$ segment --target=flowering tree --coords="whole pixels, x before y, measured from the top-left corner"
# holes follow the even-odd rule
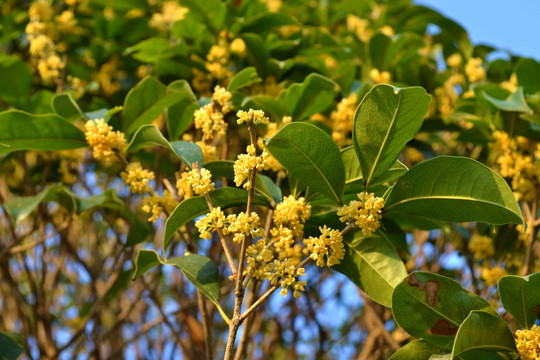
[[[2,2],[0,73],[0,206],[0,290],[0,346],[2,358],[168,358],[243,358],[478,359],[537,359],[540,355],[540,284],[538,243],[540,62],[511,55],[488,61],[495,48],[471,44],[463,27],[436,12],[405,0],[375,3],[190,0],[168,1],[36,0],[23,7],[16,0]]]

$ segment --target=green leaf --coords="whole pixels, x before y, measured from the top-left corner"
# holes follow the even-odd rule
[[[9,110],[0,113],[0,155],[6,153],[18,150],[63,150],[74,149],[87,146],[84,133],[80,129],[56,115],[51,114],[45,115],[34,115],[24,112],[16,110]]]
[[[306,77],[303,83],[290,85],[286,92],[285,96],[288,114],[292,116],[293,121],[300,121],[308,118],[312,115],[326,110],[332,105],[337,84],[331,80],[319,74],[313,73]]]
[[[353,234],[348,235],[344,237],[345,253],[345,257],[340,264],[333,266],[334,269],[344,274],[363,290],[367,295],[375,301],[385,306],[390,307],[392,303],[392,294],[395,288],[407,274],[406,268],[388,239],[383,232],[378,231],[370,236],[363,235],[361,231],[357,231]]]
[[[2,79],[2,86],[0,86],[0,97],[10,104],[15,105],[19,107],[23,106],[31,92],[31,85],[32,75],[29,66],[17,56],[13,55],[7,55],[2,53],[0,56],[0,79]]]
[[[247,56],[249,64],[255,67],[257,71],[263,78],[266,77],[268,67],[268,63],[270,56],[265,42],[259,35],[252,33],[245,33],[240,36],[246,45]]]
[[[227,88],[228,91],[230,92],[246,87],[250,86],[261,81],[256,72],[255,68],[250,66],[242,70],[235,75],[231,80]]]
[[[474,360],[479,359],[484,359],[494,352],[513,353],[517,353],[514,337],[507,324],[501,317],[491,312],[473,310],[460,326],[453,346],[452,359]]]
[[[54,112],[65,119],[69,121],[74,121],[81,118],[86,118],[84,113],[69,93],[63,93],[54,96],[51,103],[51,106]]]
[[[512,275],[502,277],[499,282],[498,289],[501,301],[504,307],[516,320],[524,329],[530,329],[535,322],[537,318],[540,318],[540,273],[536,273],[524,277]]]
[[[279,203],[282,199],[282,193],[280,188],[267,176],[257,173],[254,185],[255,190],[260,193],[271,203]],[[234,178],[234,161],[222,160],[212,161],[205,164],[205,168],[209,170],[212,174],[212,178],[217,179],[224,177],[233,180]]]
[[[72,193],[67,190],[63,185],[59,184],[45,189],[36,195],[34,196],[14,197],[4,204],[5,207],[8,212],[17,225],[31,213],[41,202],[50,201],[55,202],[65,207],[70,213],[76,210],[76,200]]]
[[[209,209],[204,196],[196,196],[184,200],[176,207],[167,220],[165,224],[165,230],[163,244],[164,252],[169,244],[172,237],[176,231],[189,222],[200,216],[208,213]],[[222,210],[232,207],[246,205],[249,193],[246,190],[234,188],[220,188],[210,193],[211,200],[214,207],[221,207]],[[265,206],[269,208],[271,207],[267,199],[256,194],[253,199],[253,204]]]
[[[0,332],[0,349],[1,351],[0,356],[0,360],[15,360],[21,355],[24,350],[22,343],[21,336],[17,334],[5,332]]]
[[[160,115],[165,110],[174,104],[183,100],[186,96],[185,92],[176,91],[175,87],[170,85],[167,88],[161,83],[153,77],[147,77],[142,80],[132,89],[128,93],[124,101],[123,114],[124,121],[123,126],[124,132],[129,135],[133,133],[141,126],[150,123]]]
[[[175,153],[186,165],[190,170],[193,162],[197,162],[202,168],[204,157],[201,148],[195,143],[184,141],[169,142],[162,134],[160,130],[153,124],[148,124],[142,126],[136,131],[126,149],[126,152],[134,151],[151,146],[161,146]]]
[[[106,208],[116,210],[120,210],[124,208],[124,204],[122,200],[117,196],[114,190],[110,189],[100,194],[84,198],[76,198],[77,206],[77,215],[85,211],[92,209],[96,207]]]
[[[224,2],[220,0],[207,0],[203,1],[195,0],[183,0],[182,5],[187,7],[191,11],[186,15],[189,17],[194,17],[202,23],[206,25],[212,34],[218,36],[219,33],[223,28],[226,15],[226,6]]]
[[[339,149],[330,136],[316,126],[305,123],[290,123],[284,127],[267,142],[266,146],[270,153],[295,177],[312,190],[326,195],[340,205],[345,183],[345,172]]]
[[[533,111],[526,102],[523,91],[523,87],[519,87],[516,91],[508,96],[508,98],[504,100],[500,100],[493,97],[484,92],[482,93],[484,98],[494,106],[498,109],[505,111],[514,112],[521,112],[529,114],[533,114]]]
[[[266,13],[260,13],[254,16],[249,17],[249,18],[243,25],[240,30],[240,32],[256,33],[259,34],[269,31],[276,28],[288,25],[298,25],[298,23],[288,16],[284,14],[276,13],[264,12]]]
[[[346,184],[363,181],[363,176],[361,167],[355,150],[352,146],[341,150],[341,154],[345,169]],[[397,159],[394,164],[374,182],[370,185],[375,186],[388,182],[390,182],[400,177],[408,171],[408,168]]]
[[[431,97],[424,89],[419,87],[399,88],[388,85],[381,84],[373,87],[371,91],[365,96],[355,113],[353,133],[353,143],[359,159],[366,187],[383,174],[394,164],[407,142],[413,139],[419,130],[428,111]]]
[[[199,289],[206,297],[214,303],[218,303],[220,295],[219,276],[218,268],[212,260],[204,256],[193,254],[187,254],[183,256],[166,259],[158,254],[156,251],[142,249],[138,251],[135,263],[135,270],[132,279],[136,279],[145,272],[157,265],[172,265],[179,269],[193,285]]]
[[[401,348],[387,360],[429,360],[433,354],[443,354],[446,352],[444,350],[423,340],[414,340]]]
[[[167,113],[167,128],[171,139],[177,139],[190,125],[193,119],[194,112],[200,107],[196,97],[195,96],[188,81],[184,80],[177,80],[169,84],[168,88],[182,95],[181,100],[169,107]]]
[[[244,108],[248,108],[261,109],[266,113],[272,115],[276,119],[281,120],[285,113],[282,104],[276,99],[270,96],[266,95],[255,95],[257,96],[246,97],[243,101],[241,106]]]
[[[519,62],[516,71],[516,75],[519,85],[523,87],[525,93],[529,94],[533,94],[540,91],[540,63],[534,59],[530,58],[522,58]]]
[[[496,316],[496,312],[487,301],[477,295],[467,291],[457,282],[441,275],[421,272],[414,272],[397,285],[392,296],[392,309],[396,323],[413,337],[421,338],[430,343],[445,349],[451,349],[458,328],[472,310],[484,310]]]
[[[462,157],[440,156],[424,162],[413,167],[397,181],[386,201],[384,212],[388,216],[410,215],[451,222],[462,222],[479,221],[497,225],[512,223],[523,223],[520,209],[511,190],[504,179],[499,175],[484,165],[472,159]]]
[[[141,41],[134,45],[124,50],[123,55],[128,55],[132,54],[133,58],[145,63],[154,63],[158,62],[161,58],[162,52],[172,47],[171,43],[167,39],[163,38],[158,38],[154,37]]]

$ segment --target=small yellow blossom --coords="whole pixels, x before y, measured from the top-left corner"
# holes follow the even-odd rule
[[[522,360],[536,360],[540,359],[540,327],[535,324],[528,330],[517,330],[515,333],[515,338],[516,346],[520,355]]]
[[[148,185],[149,180],[153,180],[155,176],[153,172],[143,169],[139,162],[135,162],[128,164],[125,171],[121,173],[121,177],[129,186],[131,192],[136,193],[142,193],[149,192],[153,189]]]
[[[215,87],[214,92],[212,98],[212,100],[221,106],[221,111],[224,115],[225,114],[229,113],[233,108],[232,101],[231,103],[232,94],[229,92],[224,88],[219,85]]]
[[[270,233],[272,236],[273,245],[277,253],[286,253],[288,249],[294,245],[295,241],[292,230],[285,226],[278,226],[280,227],[275,227],[270,230]]]
[[[294,237],[302,237],[303,235],[304,223],[308,220],[311,215],[311,205],[307,204],[303,197],[296,199],[291,195],[284,198],[277,206],[273,214],[273,220],[277,227],[284,226],[290,229]]]
[[[332,131],[332,137],[339,147],[343,147],[352,143],[350,135],[352,131],[354,120],[354,116],[357,106],[358,99],[356,93],[351,93],[348,97],[344,98],[338,103],[336,111],[333,111],[330,116]]]
[[[113,131],[113,127],[109,125],[102,119],[97,119],[95,120],[86,122],[85,127],[85,134],[86,140],[92,149],[94,158],[101,160],[110,161],[115,158],[114,150],[123,151],[126,146],[126,141],[123,133],[119,131]]]
[[[181,174],[176,183],[177,193],[178,191],[178,196],[180,200],[186,199],[191,197],[194,195],[192,187],[188,184],[189,171],[186,171]]]
[[[378,69],[374,68],[370,71],[369,75],[372,80],[375,84],[386,83],[390,83],[391,81],[391,75],[389,72],[385,71],[380,72]]]
[[[223,112],[219,111],[215,111],[214,106],[210,103],[195,111],[194,114],[194,124],[196,128],[201,130],[205,139],[210,140],[214,139],[216,137],[225,135],[227,128],[227,124],[224,120],[224,116]]]
[[[394,30],[391,26],[387,25],[385,25],[379,29],[380,32],[389,37],[391,37],[395,34]]]
[[[253,237],[253,238],[263,236],[264,232],[260,225],[260,219],[259,215],[255,212],[253,212],[249,215],[242,211],[239,215],[234,214],[230,215],[227,218],[228,225],[227,229],[229,233],[234,234],[233,241],[236,242],[241,242],[249,235]]]
[[[306,285],[306,281],[298,281],[298,276],[305,276],[305,269],[301,267],[297,268],[296,267],[290,258],[286,258],[284,261],[274,260],[271,273],[267,274],[267,277],[273,286],[279,284],[282,288],[280,294],[285,297],[287,296],[289,287],[293,289],[293,294],[295,298],[301,297],[301,293]]]
[[[316,261],[316,265],[320,267],[325,265],[324,257],[328,258],[327,259],[326,265],[330,267],[341,262],[345,255],[342,235],[339,230],[333,230],[324,225],[324,227],[319,227],[322,236],[315,238],[314,236],[304,240],[311,258]]]
[[[465,66],[465,73],[467,76],[468,80],[472,83],[484,80],[486,76],[486,72],[484,68],[482,66],[482,59],[480,58],[470,58],[466,65]]]
[[[340,217],[340,221],[349,223],[354,221],[357,226],[361,228],[364,235],[369,236],[380,227],[381,212],[384,205],[384,199],[380,197],[375,197],[373,193],[368,193],[362,192],[358,194],[359,201],[354,200],[340,208],[337,213]]]
[[[142,210],[147,213],[152,214],[147,220],[151,222],[156,222],[159,217],[162,213],[169,213],[173,211],[177,204],[177,202],[172,194],[165,190],[164,189],[162,197],[156,191],[149,197],[145,197],[143,200]]]
[[[347,28],[350,32],[355,34],[362,42],[366,42],[370,39],[373,34],[373,30],[369,28],[369,21],[365,19],[360,18],[354,15],[348,15],[346,20]]]
[[[256,244],[250,245],[246,250],[246,255],[248,266],[247,271],[253,271],[253,277],[261,281],[265,279],[272,270],[271,260],[274,260],[274,253],[271,248],[268,248],[266,243],[264,239],[259,239]]]
[[[513,93],[518,90],[518,85],[516,73],[512,73],[509,79],[509,80],[501,82],[500,85],[502,88],[507,90]]]
[[[194,193],[198,195],[204,195],[214,190],[214,184],[211,180],[212,175],[208,169],[203,168],[199,170],[195,169],[191,170],[188,174],[187,179],[187,184],[192,187]]]
[[[508,275],[508,274],[507,270],[499,266],[496,266],[492,268],[484,267],[481,270],[481,276],[482,278],[485,282],[487,286],[491,286],[496,285],[499,280],[504,276]]]
[[[177,1],[165,1],[162,5],[162,9],[161,13],[154,13],[150,22],[150,26],[155,28],[161,31],[166,31],[172,28],[172,25],[177,21],[183,20],[185,16],[189,11],[189,9],[184,7],[180,6]]]
[[[216,232],[218,228],[224,230],[224,233],[227,233],[226,228],[226,218],[220,207],[216,207],[209,213],[205,216],[199,219],[195,224],[198,229],[201,238],[207,239],[211,239],[211,232]]]
[[[265,148],[260,156],[256,156],[255,151],[255,146],[250,144],[247,148],[247,154],[239,154],[235,162],[234,167],[234,175],[235,173],[234,181],[237,187],[243,184],[244,189],[251,189],[252,185],[251,173],[255,170],[260,171],[264,169],[268,158],[269,154]]]
[[[242,38],[236,38],[231,42],[230,46],[230,50],[231,52],[243,57],[244,56],[246,55],[246,45]]]
[[[460,54],[458,53],[453,53],[447,58],[446,62],[449,67],[456,68],[461,64],[462,60],[462,58]]]
[[[250,109],[246,112],[241,110],[237,112],[237,115],[238,119],[236,123],[241,124],[245,122],[249,125],[250,124],[267,124],[269,123],[269,119],[267,118],[262,110],[256,110]]]
[[[475,259],[480,260],[489,258],[495,254],[495,250],[494,246],[493,241],[489,236],[485,236],[477,234],[472,235],[468,245],[469,250],[473,252]]]

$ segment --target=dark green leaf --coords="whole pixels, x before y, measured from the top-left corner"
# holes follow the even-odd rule
[[[353,144],[359,158],[365,182],[367,186],[383,174],[394,164],[407,142],[414,138],[419,129],[428,110],[431,98],[424,89],[419,87],[399,88],[381,84],[374,87],[364,98],[355,113],[353,135]]]
[[[74,149],[87,146],[84,133],[80,129],[56,115],[51,114],[47,115],[34,115],[24,112],[16,110],[10,110],[0,113],[0,155],[6,153],[18,150],[63,150]]]
[[[254,16],[251,16],[243,25],[240,32],[255,33],[260,34],[272,30],[272,29],[288,25],[298,25],[298,23],[288,16],[284,14],[278,13],[273,13],[267,12],[265,13],[260,13]]]
[[[176,139],[188,128],[192,121],[194,112],[200,107],[196,97],[195,96],[188,81],[184,80],[177,80],[168,85],[169,89],[183,95],[180,101],[169,107],[167,113],[167,127],[170,139]]]
[[[379,231],[369,236],[363,235],[361,231],[357,231],[353,234],[348,234],[344,239],[345,251],[345,257],[340,264],[333,266],[334,269],[344,274],[363,290],[367,295],[375,301],[390,308],[392,302],[392,294],[394,289],[407,275],[406,268],[393,247],[383,232]]]
[[[515,112],[521,112],[531,114],[534,112],[526,103],[522,87],[519,87],[515,92],[510,95],[506,100],[499,100],[490,96],[486,93],[483,93],[484,98],[497,108],[504,111]]]
[[[513,335],[505,321],[497,315],[489,312],[473,310],[460,326],[453,346],[452,359],[458,359],[469,360],[484,359],[493,352],[512,353],[517,353],[516,344]]]
[[[257,96],[246,97],[242,103],[242,107],[247,108],[261,109],[267,113],[271,115],[277,120],[281,120],[285,113],[285,111],[281,103],[276,99],[270,96],[266,95],[255,95]]]
[[[227,88],[228,91],[231,92],[254,84],[261,81],[261,80],[258,76],[256,71],[254,67],[247,67],[236,74],[231,80]]]
[[[195,254],[187,254],[183,256],[166,259],[158,254],[156,251],[142,249],[138,251],[137,258],[135,262],[135,270],[133,275],[133,279],[137,278],[145,272],[157,265],[172,265],[181,270],[190,282],[195,286],[210,300],[214,303],[218,302],[220,296],[219,275],[218,268],[214,262],[207,257]]]
[[[313,73],[308,76],[303,83],[291,85],[287,90],[285,95],[287,106],[287,113],[292,116],[294,122],[306,119],[312,115],[326,110],[333,103],[335,91],[337,84],[331,80],[319,74]]]
[[[196,144],[191,142],[179,140],[170,143],[170,145],[175,153],[176,153],[188,168],[191,169],[193,163],[198,163],[199,167],[203,167],[204,161],[204,156],[201,148]]]
[[[24,349],[22,345],[22,341],[20,335],[12,333],[4,332],[0,332],[0,360],[16,360],[22,353]]]
[[[529,94],[533,94],[540,91],[540,63],[534,59],[530,58],[524,58],[520,60],[520,61],[516,70],[516,75],[519,85],[523,87],[525,93]]]
[[[124,51],[124,55],[128,55],[132,54],[133,58],[146,63],[155,63],[161,59],[162,52],[167,49],[171,47],[171,43],[167,39],[154,37],[152,38],[146,39],[128,48]]]
[[[186,15],[189,17],[195,17],[202,23],[207,26],[211,33],[217,36],[223,28],[226,14],[226,6],[224,2],[220,0],[207,0],[203,1],[195,0],[183,0],[182,5],[187,7],[191,11]]]
[[[85,115],[73,98],[70,93],[63,93],[55,96],[52,100],[51,106],[54,112],[69,121],[73,121],[81,118],[85,118]]]
[[[429,360],[433,354],[443,354],[446,352],[444,350],[423,340],[414,340],[401,348],[387,360]]]
[[[287,125],[269,140],[266,146],[269,151],[290,173],[313,191],[324,194],[340,205],[345,185],[345,172],[339,149],[330,136],[316,126],[305,123],[292,123]]]
[[[530,329],[535,322],[537,318],[540,318],[540,272],[524,277],[512,275],[502,277],[499,282],[498,289],[501,301],[504,307],[517,321],[524,329]]]
[[[413,167],[397,181],[386,202],[384,211],[387,216],[391,216],[404,214],[451,222],[461,222],[480,221],[497,225],[509,223],[523,223],[520,209],[510,188],[504,179],[499,175],[484,165],[472,159],[462,157],[440,156],[424,162]]]
[[[345,167],[345,172],[346,184],[362,181],[363,179],[362,170],[355,150],[352,146],[341,150],[342,159]],[[375,181],[370,186],[374,186],[393,181],[394,180],[400,177],[408,171],[408,168],[397,159],[394,164],[383,174]]]
[[[29,66],[17,56],[13,55],[7,55],[1,52],[0,57],[0,79],[2,79],[2,86],[0,86],[0,98],[13,105],[20,107],[25,103],[31,91],[31,84],[32,76]]]
[[[204,196],[194,196],[183,201],[176,207],[167,220],[165,224],[165,230],[163,244],[164,252],[167,247],[174,233],[183,226],[196,218],[209,212],[209,210]],[[220,188],[209,194],[214,207],[220,207],[224,209],[236,206],[241,206],[247,204],[248,192],[245,190],[234,188]],[[267,199],[261,196],[256,195],[253,200],[253,204],[271,207]]]
[[[268,62],[270,57],[269,54],[269,50],[267,49],[265,41],[258,35],[253,33],[245,33],[240,36],[246,45],[247,56],[249,64],[255,67],[258,74],[262,76],[263,78],[267,76]]]
[[[472,310],[484,310],[496,316],[496,312],[487,301],[477,295],[467,291],[457,282],[441,275],[421,272],[414,272],[397,285],[392,296],[392,309],[396,323],[414,337],[421,338],[430,343],[445,349],[451,349],[458,329],[461,324]]]

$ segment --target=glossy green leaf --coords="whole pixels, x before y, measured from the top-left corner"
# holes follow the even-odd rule
[[[129,135],[133,133],[141,126],[151,122],[163,113],[169,107],[183,100],[186,96],[185,92],[180,91],[176,91],[174,85],[166,87],[153,77],[146,77],[137,84],[134,88],[130,90],[125,99],[123,109],[123,128],[125,133]]]
[[[363,176],[361,167],[355,150],[352,146],[341,150],[341,154],[345,169],[346,184],[363,181]],[[390,182],[400,177],[408,171],[408,168],[397,159],[394,164],[375,181],[370,185],[374,186],[389,182]]]
[[[209,31],[217,37],[219,33],[223,28],[226,14],[226,6],[224,2],[220,0],[207,0],[203,1],[195,0],[183,0],[182,5],[190,9],[189,17],[194,17],[207,27]]]
[[[191,169],[193,163],[198,163],[201,168],[204,163],[204,156],[201,148],[196,144],[191,142],[179,140],[170,143],[170,145],[175,153],[176,153],[188,168]]]
[[[85,138],[84,132],[72,124],[56,115],[52,114],[44,115],[34,115],[24,112],[16,110],[10,110],[0,113],[0,155],[6,153],[18,150],[63,150],[74,149],[87,146]]]
[[[479,221],[497,225],[509,223],[523,223],[520,209],[510,188],[504,179],[499,175],[484,165],[470,158],[447,156],[440,156],[414,166],[398,180],[386,201],[384,211],[387,216],[410,215],[451,222],[462,222]]]
[[[242,40],[245,42],[246,46],[247,57],[249,64],[255,67],[259,75],[264,78],[266,76],[268,68],[268,63],[270,56],[264,40],[258,35],[254,33],[245,33],[241,35]]]
[[[344,274],[357,285],[371,298],[375,301],[389,308],[392,304],[392,294],[395,288],[407,274],[405,266],[388,239],[383,232],[379,231],[369,236],[363,235],[361,231],[357,231],[353,234],[349,233],[344,237],[345,253],[345,257],[340,264],[333,266],[334,269]]]
[[[197,287],[208,299],[217,304],[220,296],[219,273],[217,265],[210,259],[204,256],[193,254],[187,254],[183,256],[166,259],[158,254],[156,251],[142,249],[138,251],[135,263],[135,270],[132,279],[136,279],[145,272],[154,267],[160,264],[165,265],[172,265],[179,269],[193,285]]]
[[[240,30],[240,32],[256,33],[259,34],[269,31],[273,29],[288,25],[298,25],[298,23],[288,16],[284,14],[279,13],[263,12],[249,18],[243,25]]]
[[[525,93],[529,94],[533,94],[540,91],[540,63],[534,59],[530,58],[524,58],[519,61],[516,71],[516,75],[517,79],[519,85],[523,87]]]
[[[0,77],[2,84],[0,87],[0,99],[2,99],[8,103],[19,107],[23,106],[31,92],[32,75],[29,66],[17,56],[13,55],[7,55],[2,52],[0,55]]]
[[[167,127],[170,139],[177,139],[190,125],[193,119],[194,112],[200,107],[196,97],[195,96],[188,81],[184,80],[177,80],[169,84],[168,88],[178,94],[181,99],[176,103],[169,107],[167,111]]]
[[[62,185],[60,184],[45,189],[35,196],[14,197],[4,204],[6,209],[17,225],[25,218],[42,202],[52,201],[64,206],[70,213],[76,210],[76,201],[74,195],[70,192]]]
[[[0,360],[15,360],[21,355],[24,350],[22,344],[22,340],[20,335],[12,333],[4,332],[0,332]]]
[[[514,112],[521,112],[529,114],[533,114],[533,111],[526,102],[523,91],[523,87],[519,87],[515,92],[511,94],[504,100],[500,100],[493,97],[484,92],[483,95],[486,100],[498,109],[505,111]]]
[[[281,120],[285,114],[285,110],[282,105],[278,100],[273,97],[266,95],[257,95],[244,98],[242,103],[242,107],[247,108],[261,109],[275,118]]]
[[[246,87],[250,86],[256,83],[261,81],[254,67],[249,67],[245,68],[239,72],[233,77],[229,83],[227,90],[230,92]]]
[[[178,205],[170,215],[165,224],[165,230],[163,244],[164,252],[167,247],[174,233],[183,226],[196,218],[209,212],[209,210],[204,196],[194,196],[183,201]],[[222,210],[228,208],[236,206],[241,206],[247,204],[248,195],[248,191],[242,189],[232,188],[221,188],[209,193],[214,207],[221,207]],[[271,207],[267,199],[257,194],[253,199],[253,204]]]
[[[123,53],[125,55],[132,55],[133,58],[145,63],[155,63],[159,61],[161,57],[163,51],[168,49],[172,46],[169,40],[162,38],[153,37],[148,39],[143,40],[134,45],[127,48]]]
[[[60,116],[67,120],[72,121],[82,118],[85,118],[85,115],[73,98],[70,93],[64,93],[53,96],[55,97],[52,100],[51,106],[54,112]]]
[[[369,186],[372,182],[382,175],[394,164],[407,142],[414,138],[421,126],[425,116],[427,114],[431,98],[424,89],[419,87],[399,88],[382,84],[374,86],[370,92],[364,97],[357,110],[354,118],[353,143],[359,159],[365,183]]]
[[[474,360],[479,359],[484,359],[489,356],[489,352],[517,353],[514,337],[507,324],[501,317],[491,312],[473,310],[460,326],[453,346],[452,357],[454,359]]]
[[[430,360],[432,355],[437,354],[437,355],[444,354],[446,351],[438,347],[423,340],[414,340],[401,348],[387,360]]]
[[[255,190],[268,199],[269,202],[279,203],[282,199],[282,193],[280,188],[267,176],[261,174],[257,174],[254,185]],[[212,161],[205,164],[205,168],[211,172],[214,179],[218,179],[223,177],[232,180],[234,179],[234,161],[222,160],[215,161]]]
[[[512,275],[502,277],[499,282],[498,286],[499,296],[504,307],[516,320],[524,329],[530,329],[535,322],[537,318],[540,318],[540,273],[536,273],[524,277]]]
[[[331,80],[319,74],[313,73],[306,77],[303,83],[290,85],[287,90],[285,96],[288,114],[292,116],[293,121],[300,121],[308,118],[312,115],[327,110],[334,100],[335,91],[337,84]]]
[[[76,198],[77,206],[77,213],[79,214],[85,211],[92,209],[96,207],[112,209],[116,210],[120,210],[124,207],[124,203],[116,194],[114,190],[110,189],[100,194],[88,197],[82,198]]]
[[[339,149],[330,136],[316,126],[305,123],[291,123],[284,127],[267,142],[266,146],[269,151],[290,173],[313,191],[324,194],[340,205],[345,185],[345,172]]]
[[[459,327],[472,310],[483,310],[497,316],[495,311],[486,300],[477,295],[467,291],[457,282],[441,275],[421,272],[414,272],[397,285],[392,296],[392,309],[396,323],[413,337],[421,338],[430,343],[445,349],[451,349]]]

